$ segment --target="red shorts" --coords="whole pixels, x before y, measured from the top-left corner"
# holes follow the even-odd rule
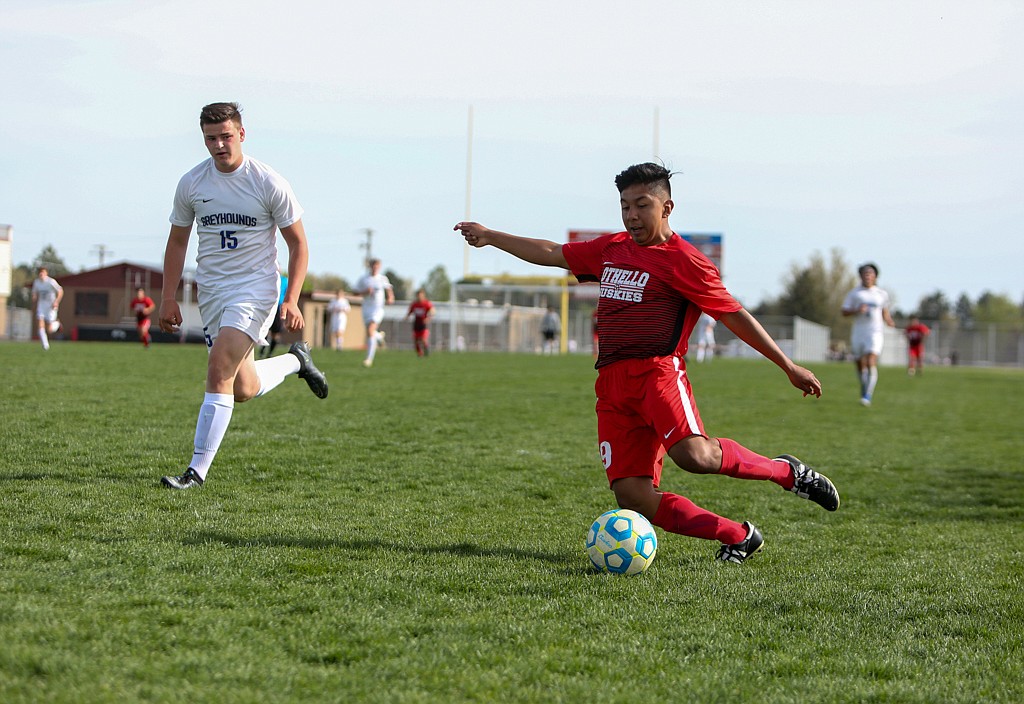
[[[137,328],[141,331],[146,331],[150,328],[151,324],[151,320],[147,317],[148,318],[138,319],[137,322]]]
[[[911,359],[918,359],[922,356],[923,348],[922,344],[917,346],[909,346],[908,351]]]
[[[686,373],[684,360],[680,357],[667,356],[652,358],[620,361],[601,368],[595,387],[597,395],[598,437],[601,456],[610,483],[625,477],[652,477],[654,486],[659,486],[665,451],[678,441],[693,435],[705,435],[703,427]]]
[[[429,341],[429,328],[421,330],[413,330],[413,336],[414,340]]]

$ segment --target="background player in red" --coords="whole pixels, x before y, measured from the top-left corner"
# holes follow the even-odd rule
[[[427,356],[429,352],[429,322],[432,317],[434,305],[428,300],[425,289],[421,288],[416,292],[416,299],[411,303],[405,318],[413,317],[413,335],[415,348],[418,356]]]
[[[145,289],[141,287],[137,289],[136,297],[131,301],[131,309],[136,317],[138,336],[144,347],[148,349],[151,339],[149,331],[151,323],[150,316],[155,309],[155,304],[153,300],[146,295]]]
[[[740,563],[763,547],[761,532],[749,522],[739,523],[705,510],[682,496],[659,490],[664,454],[687,472],[771,481],[834,512],[839,506],[839,495],[831,481],[789,454],[770,459],[725,438],[711,438],[704,431],[685,370],[686,345],[702,309],[723,322],[735,335],[780,367],[803,395],[821,396],[821,384],[812,372],[793,363],[755,319],[727,292],[713,263],[672,231],[668,219],[675,205],[671,199],[670,173],[660,165],[648,163],[631,166],[615,178],[625,231],[588,241],[563,244],[498,232],[472,222],[459,222],[455,227],[473,247],[492,245],[530,263],[568,268],[580,279],[600,281],[598,379],[596,383],[599,446],[609,482],[620,507],[638,511],[666,531],[722,542],[716,559]]]
[[[919,318],[915,316],[910,319],[905,331],[908,342],[908,374],[912,376],[923,371],[923,365],[924,343],[925,339],[930,333],[930,329],[920,322]]]

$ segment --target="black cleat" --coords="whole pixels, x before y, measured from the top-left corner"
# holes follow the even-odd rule
[[[188,468],[180,477],[170,476],[166,476],[162,477],[161,482],[166,487],[180,490],[201,487],[204,483],[204,481],[193,468]]]
[[[763,547],[764,543],[763,537],[761,533],[754,525],[748,521],[743,523],[743,526],[747,528],[747,533],[745,539],[738,543],[731,545],[722,545],[717,555],[716,559],[720,561],[739,563],[743,562],[757,552]]]
[[[787,454],[783,454],[774,459],[787,461],[790,465],[794,479],[794,485],[791,491],[799,496],[813,501],[829,511],[836,511],[840,504],[840,498],[837,490],[832,482],[824,475],[812,469],[793,456]]]
[[[328,394],[328,384],[325,376],[313,363],[307,343],[301,341],[292,344],[288,352],[298,357],[300,363],[299,378],[305,379],[311,391],[319,398],[324,399]]]

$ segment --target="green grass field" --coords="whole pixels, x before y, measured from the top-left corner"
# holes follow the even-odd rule
[[[290,379],[270,395],[236,407],[231,428],[203,489],[175,493],[157,485],[161,474],[180,473],[188,460],[205,371],[205,351],[198,346],[58,343],[45,355],[36,344],[0,344],[4,383],[0,396],[0,702],[1019,702],[1024,700],[1024,371],[937,367],[912,380],[900,369],[883,368],[873,408],[860,408],[852,365],[814,365],[826,389],[821,400],[804,399],[769,362],[722,360],[689,367],[706,429],[768,455],[790,451],[830,475],[842,493],[843,507],[833,515],[770,484],[666,470],[663,486],[731,518],[755,521],[766,537],[766,551],[742,566],[714,562],[717,544],[661,532],[656,562],[644,576],[623,578],[590,573],[582,542],[591,519],[614,505],[596,452],[592,361],[585,356],[437,355],[422,361],[410,353],[384,351],[371,371],[361,367],[359,352],[315,352],[332,385],[328,400],[316,400],[300,380]]]

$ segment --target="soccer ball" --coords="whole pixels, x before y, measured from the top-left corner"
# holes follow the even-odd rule
[[[641,573],[649,567],[655,557],[657,549],[657,537],[653,527],[645,517],[634,511],[626,509],[619,509],[605,512],[594,521],[588,532],[586,543],[587,552],[591,562],[598,571],[616,574],[629,575]]]

